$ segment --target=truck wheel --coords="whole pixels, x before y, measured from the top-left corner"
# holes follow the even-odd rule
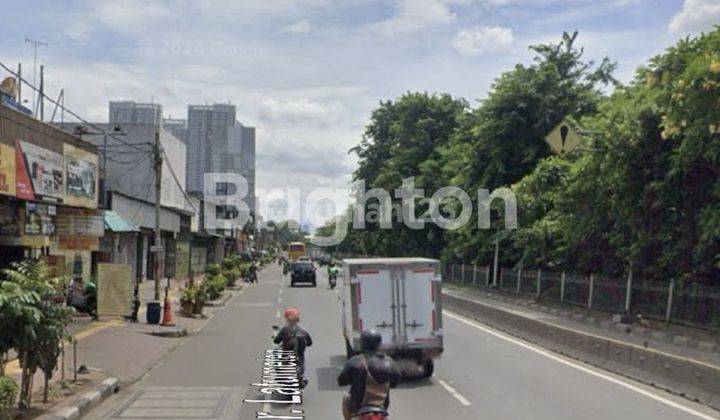
[[[428,378],[429,378],[433,375],[434,369],[434,361],[431,359],[429,359],[424,362],[423,366],[424,368],[423,377]]]

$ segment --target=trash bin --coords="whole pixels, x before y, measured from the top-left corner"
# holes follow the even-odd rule
[[[159,324],[161,316],[161,306],[160,302],[148,302],[147,307],[146,316],[148,324]]]

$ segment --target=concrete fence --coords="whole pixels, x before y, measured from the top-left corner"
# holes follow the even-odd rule
[[[532,269],[498,267],[467,264],[450,264],[443,267],[443,280],[449,282],[483,289],[493,289],[508,293],[522,295],[541,301],[579,306],[619,314],[641,315],[648,318],[720,331],[720,288],[699,284],[677,282],[672,280],[663,283],[647,281],[633,277],[632,273],[622,277],[612,277],[596,275],[580,275],[568,272],[555,272]]]

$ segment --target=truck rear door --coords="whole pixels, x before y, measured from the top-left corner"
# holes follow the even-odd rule
[[[408,345],[419,344],[434,341],[433,333],[438,327],[436,320],[435,305],[437,289],[434,282],[435,276],[435,268],[431,266],[409,267],[404,269],[398,279],[397,285],[400,299],[400,332],[403,339]]]
[[[390,269],[386,267],[360,267],[355,271],[352,288],[353,299],[358,309],[357,314],[358,318],[355,328],[359,331],[371,328],[376,329],[382,336],[382,341],[384,345],[396,342],[394,328],[396,323],[394,313],[394,295],[392,278]]]

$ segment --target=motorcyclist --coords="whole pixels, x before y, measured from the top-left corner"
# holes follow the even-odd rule
[[[327,270],[329,283],[333,280],[335,280],[336,281],[338,276],[339,270],[333,263],[329,263]]]
[[[382,340],[380,333],[371,329],[362,332],[361,337],[362,353],[349,359],[338,377],[338,385],[343,386],[350,385],[350,391],[343,399],[342,409],[344,418],[348,420],[363,413],[378,412],[387,412],[390,402],[390,389],[400,380],[401,376],[392,358],[383,354],[379,351]]]
[[[303,327],[299,324],[300,318],[300,313],[298,309],[294,308],[287,308],[284,313],[286,324],[278,333],[274,339],[274,344],[281,344],[282,349],[286,351],[295,351],[298,361],[298,377],[301,383],[302,389],[307,385],[308,381],[305,375],[305,348],[312,346],[312,339],[310,333]]]
[[[251,282],[257,282],[257,266],[255,261],[253,260],[250,265],[248,272],[248,281]]]

